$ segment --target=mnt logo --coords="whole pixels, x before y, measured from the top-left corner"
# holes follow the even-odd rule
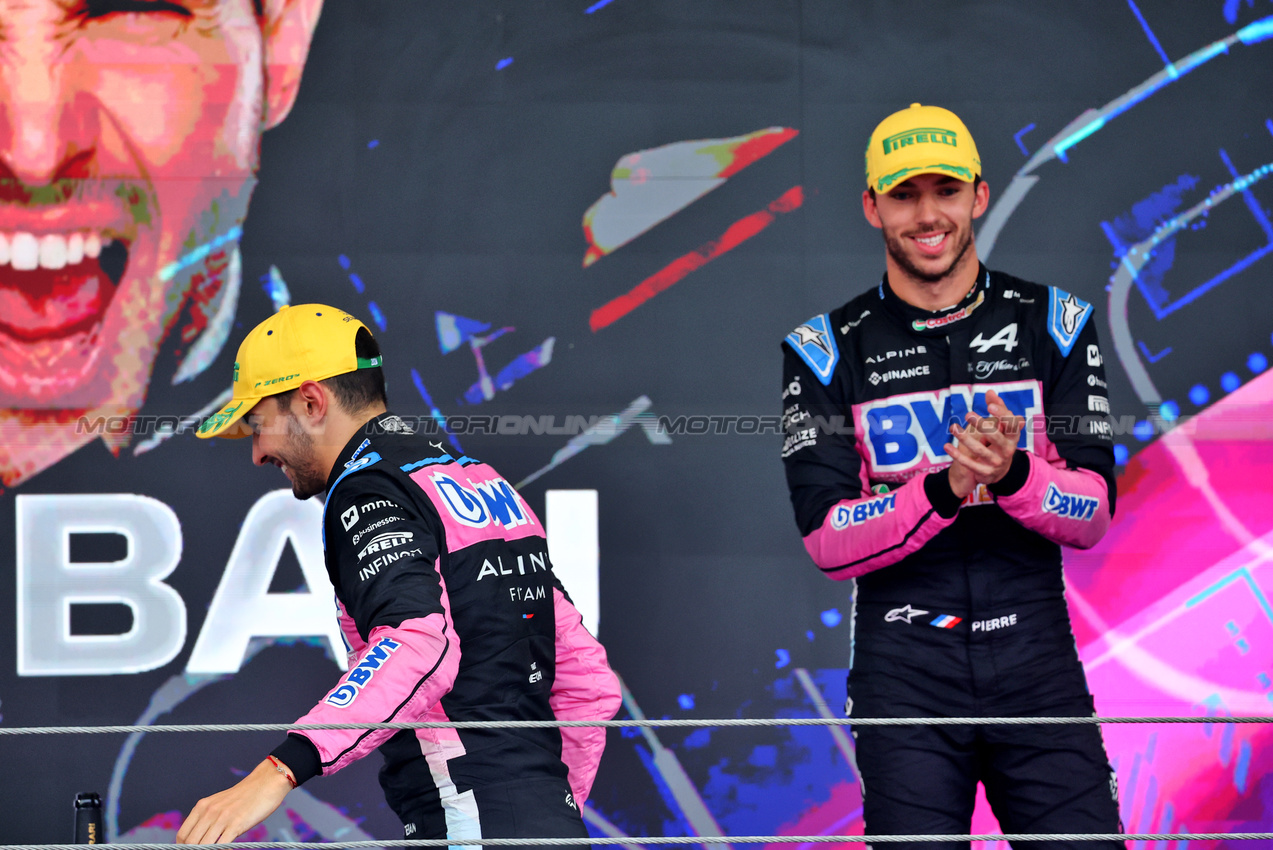
[[[389,659],[390,655],[402,646],[399,642],[387,637],[379,640],[363,658],[346,676],[346,680],[329,694],[324,701],[337,708],[343,708],[353,703],[366,685]]]

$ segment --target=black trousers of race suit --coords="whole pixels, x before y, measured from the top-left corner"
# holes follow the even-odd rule
[[[1115,774],[1110,767],[1098,724],[854,726],[857,764],[862,779],[865,835],[969,834],[978,782],[984,784],[987,798],[1004,834],[1121,833]],[[950,642],[950,632],[914,623],[900,642],[882,634],[857,636],[853,669],[849,678],[848,713],[858,717],[1048,717],[1093,716],[1094,707],[1067,623],[1061,640],[1023,630],[1003,641]],[[1031,841],[1018,843],[1019,850],[1122,850],[1124,841]],[[969,846],[967,842],[922,842],[886,846],[943,850]]]
[[[474,800],[478,812],[481,838],[588,838],[589,834],[578,807],[574,804],[567,781],[548,778],[531,780],[515,779],[498,783],[488,783],[473,788]],[[399,814],[404,823],[405,837],[409,839],[453,838],[452,848],[465,846],[464,838],[448,835],[448,826],[444,812],[435,802]],[[527,850],[587,850],[589,844],[567,845],[526,845]],[[508,845],[501,850],[518,850],[519,845]]]

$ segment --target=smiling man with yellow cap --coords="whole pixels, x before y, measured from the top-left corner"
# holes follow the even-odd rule
[[[311,304],[285,308],[253,329],[237,351],[232,400],[202,425],[198,437],[251,437],[253,462],[281,467],[298,499],[326,493],[322,528],[326,565],[336,593],[340,626],[350,648],[347,673],[297,724],[346,724],[424,721],[609,720],[621,704],[620,688],[600,644],[587,631],[551,567],[543,525],[516,491],[490,467],[466,456],[455,456],[387,411],[380,349],[364,324],[338,308]],[[329,775],[379,748],[386,762],[379,775],[388,802],[411,839],[587,838],[581,814],[604,748],[606,730],[592,726],[536,729],[305,730],[293,732],[236,786],[198,801],[177,834],[178,844],[230,842],[274,812],[290,790],[318,775]]]
[[[848,713],[863,717],[1085,716],[1094,713],[1064,599],[1061,546],[1089,548],[1105,534],[1114,509],[1112,431],[1093,307],[1070,293],[988,270],[979,262],[972,225],[989,205],[989,190],[971,133],[954,112],[914,103],[880,121],[867,143],[863,213],[884,238],[886,271],[879,283],[834,311],[810,318],[787,336],[784,347],[783,456],[793,508],[807,551],[825,576],[855,582]],[[951,726],[855,727],[867,835],[968,834],[979,782],[1006,833],[1114,833],[1120,830],[1114,778],[1096,725]],[[1087,841],[1047,844],[1091,849]],[[821,427],[834,422],[852,422],[852,429]]]

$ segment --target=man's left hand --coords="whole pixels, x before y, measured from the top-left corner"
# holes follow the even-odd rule
[[[961,463],[973,472],[978,483],[988,485],[999,481],[1007,474],[1016,451],[1020,432],[1025,420],[1011,414],[998,395],[992,389],[986,395],[988,416],[982,417],[972,412],[966,414],[966,425],[951,425],[951,434],[958,439],[957,444],[946,447],[954,462]]]
[[[239,835],[257,825],[276,810],[292,787],[286,776],[279,772],[269,760],[264,760],[240,782],[228,789],[201,800],[195,806],[179,830],[176,839],[178,844],[211,844],[234,841]]]

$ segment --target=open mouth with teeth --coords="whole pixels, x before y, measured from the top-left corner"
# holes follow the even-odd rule
[[[922,248],[931,251],[935,251],[941,248],[948,233],[942,232],[937,232],[912,237]]]
[[[0,332],[20,342],[30,343],[61,338],[91,331],[99,324],[119,284],[128,262],[128,246],[124,241],[96,232],[65,234],[18,233],[0,233]]]

